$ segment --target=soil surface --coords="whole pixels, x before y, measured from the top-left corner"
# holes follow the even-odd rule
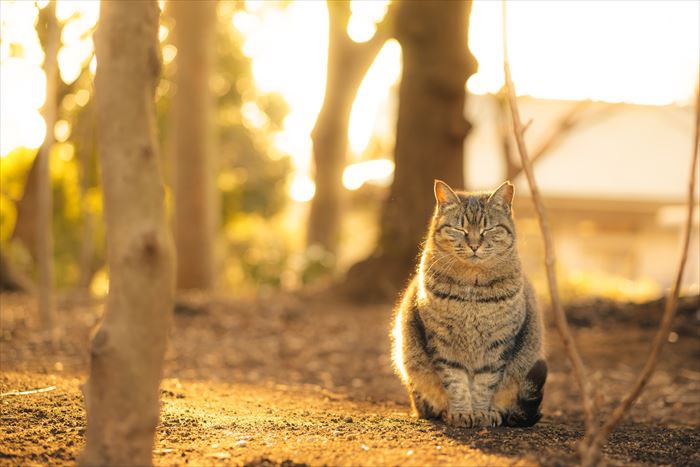
[[[566,465],[575,461],[574,453],[583,428],[577,390],[556,333],[550,329],[548,349],[550,374],[546,387],[542,421],[533,428],[456,429],[409,417],[407,396],[390,366],[388,330],[391,311],[390,305],[354,306],[322,294],[302,296],[278,295],[247,302],[220,298],[189,297],[177,307],[162,387],[162,412],[154,453],[156,465],[459,465]],[[20,295],[0,294],[0,465],[73,464],[84,444],[85,416],[80,386],[86,377],[90,331],[98,321],[103,305],[100,301],[72,298],[58,299],[57,314],[64,327],[57,343],[51,344],[39,331],[33,299]],[[650,385],[604,449],[604,462],[611,465],[649,464],[700,465],[700,335],[695,326],[672,335]],[[577,327],[575,333],[604,411],[608,411],[634,380],[645,358],[654,329],[597,319],[591,327]]]

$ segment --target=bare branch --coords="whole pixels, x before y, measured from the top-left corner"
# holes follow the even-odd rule
[[[557,329],[563,342],[566,354],[570,361],[574,371],[575,378],[580,389],[584,412],[584,419],[589,433],[594,427],[594,407],[584,365],[569,328],[566,316],[562,307],[558,290],[557,278],[555,272],[556,258],[548,219],[544,207],[539,189],[533,173],[532,166],[523,137],[524,129],[519,113],[514,85],[512,81],[508,59],[506,21],[506,2],[502,1],[502,25],[504,52],[504,68],[506,84],[507,96],[511,113],[514,134],[523,169],[526,175],[531,192],[533,202],[544,241],[545,257],[545,263],[551,303]]]
[[[618,425],[625,414],[640,395],[654,371],[661,351],[667,339],[676,313],[679,294],[684,271],[687,260],[694,213],[694,198],[698,164],[700,121],[700,86],[696,95],[696,119],[688,185],[687,210],[686,222],[684,230],[681,254],[674,282],[666,301],[661,323],[652,343],[650,352],[642,370],[630,391],[608,417],[600,429],[592,436],[587,437],[583,442],[587,446],[582,458],[582,465],[595,465],[599,460],[601,448],[614,428]]]
[[[531,161],[534,165],[542,156],[547,154],[552,149],[563,140],[566,135],[581,121],[581,113],[590,106],[591,101],[580,101],[572,105],[561,117],[556,120],[546,135],[532,152],[531,157]],[[522,167],[518,167],[509,174],[510,179],[518,176],[522,171]]]

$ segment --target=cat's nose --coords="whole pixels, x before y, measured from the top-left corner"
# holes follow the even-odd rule
[[[472,249],[473,252],[476,252],[480,246],[480,242],[478,243],[473,243],[469,242],[468,245],[470,249]]]

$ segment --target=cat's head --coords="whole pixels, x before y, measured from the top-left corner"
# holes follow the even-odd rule
[[[513,185],[508,180],[492,192],[478,193],[457,193],[445,183],[435,179],[434,190],[437,204],[433,220],[432,243],[437,250],[455,256],[463,262],[477,266],[506,259],[515,249],[515,230],[512,214]]]

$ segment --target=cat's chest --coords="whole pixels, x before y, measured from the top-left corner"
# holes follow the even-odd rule
[[[508,303],[498,304],[478,304],[462,303],[456,304],[442,301],[430,303],[426,310],[432,317],[431,321],[441,330],[455,337],[463,335],[476,338],[483,335],[487,337],[489,333],[502,327],[506,323],[519,320],[525,313],[523,301],[516,297]]]
[[[426,303],[422,314],[426,315],[426,325],[438,337],[437,344],[450,354],[478,356],[482,354],[495,339],[499,339],[504,332],[522,322],[525,315],[525,304],[523,294],[517,294],[510,299],[492,303],[477,303],[443,299],[431,300]]]

